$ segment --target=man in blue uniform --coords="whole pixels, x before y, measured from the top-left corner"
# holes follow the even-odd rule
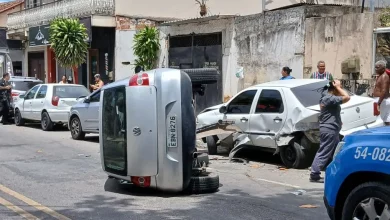
[[[2,121],[3,125],[8,124],[8,118],[10,106],[11,98],[11,90],[12,88],[9,82],[10,76],[10,74],[9,73],[5,73],[0,81],[0,116],[2,116]]]
[[[310,181],[313,182],[323,182],[323,178],[320,176],[321,172],[320,172],[329,161],[331,159],[334,152],[339,141],[339,134],[342,126],[341,115],[341,104],[348,102],[350,98],[349,94],[342,88],[339,80],[335,80],[330,82],[324,89],[322,96],[320,100],[320,106],[321,110],[319,118],[320,128],[320,146],[316,154],[311,168]]]

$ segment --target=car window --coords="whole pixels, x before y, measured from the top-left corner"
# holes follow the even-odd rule
[[[97,92],[90,97],[90,102],[100,102],[100,92],[101,91]]]
[[[33,99],[39,88],[39,85],[38,85],[34,87],[26,94],[24,99],[26,100],[31,99]]]
[[[262,90],[256,106],[256,109],[255,113],[283,113],[284,109],[283,100],[281,95],[279,91],[277,90],[271,90],[266,89]]]
[[[242,93],[236,97],[229,103],[227,111],[227,114],[249,114],[255,96],[257,92],[257,90],[249,90]]]
[[[309,107],[314,105],[318,105],[319,103],[320,98],[322,97],[323,89],[328,82],[327,80],[326,80],[318,82],[309,84],[296,87],[291,89],[291,90],[295,96],[301,103],[304,107]],[[344,88],[345,91],[351,96],[355,95],[354,94]]]
[[[27,91],[29,90],[33,87],[39,84],[43,83],[44,82],[36,81],[12,81],[12,78],[10,81],[13,90]]]
[[[46,85],[42,85],[40,88],[36,97],[36,99],[41,99],[46,97],[47,90],[47,86]]]
[[[83,96],[84,97],[88,96],[90,93],[88,90],[88,89],[83,86],[72,86],[62,85],[60,86],[54,86],[53,90],[53,96],[57,96],[60,98],[78,98]]]

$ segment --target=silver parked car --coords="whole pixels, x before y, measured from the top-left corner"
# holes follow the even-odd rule
[[[68,126],[71,133],[72,138],[76,140],[80,140],[84,139],[86,133],[99,133],[99,116],[100,94],[100,90],[97,90],[88,96],[79,98],[77,104],[73,105],[70,111],[69,121]]]

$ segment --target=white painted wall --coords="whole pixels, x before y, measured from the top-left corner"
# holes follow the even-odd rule
[[[159,67],[168,67],[168,40],[166,40],[166,36],[170,33],[170,36],[184,35],[188,35],[192,33],[199,34],[213,33],[218,32],[222,32],[222,39],[223,57],[222,64],[223,96],[221,99],[235,95],[239,91],[237,86],[239,79],[235,75],[237,68],[237,48],[234,39],[235,36],[234,31],[234,19],[226,19],[214,20],[205,22],[185,24],[180,25],[164,26],[159,26],[160,32],[160,40],[161,48],[158,63]]]
[[[135,68],[134,64],[136,58],[133,52],[133,40],[136,33],[136,31],[134,30],[117,30],[116,32],[115,59],[115,80],[119,80],[130,76],[134,73],[134,68]],[[122,62],[129,62],[132,64],[128,65],[123,65]]]

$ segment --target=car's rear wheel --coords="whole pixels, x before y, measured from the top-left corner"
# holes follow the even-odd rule
[[[217,150],[217,137],[213,136],[209,136],[207,137],[206,138],[206,142],[208,150],[208,154],[211,155],[217,155],[218,151]]]
[[[290,144],[286,146],[282,146],[280,150],[280,156],[282,161],[287,168],[301,169],[306,168],[309,166],[309,158],[307,154],[301,144],[301,138],[294,138],[290,143]]]
[[[219,186],[219,176],[215,173],[207,172],[209,173],[202,173],[196,176],[192,176],[190,181],[189,188],[188,188],[190,192],[195,194],[210,193],[215,192],[218,190]]]
[[[378,182],[369,182],[360,185],[351,191],[344,204],[342,215],[342,220],[346,220],[355,219],[359,220],[368,219],[390,219],[390,187],[385,184]]]
[[[51,121],[50,117],[47,112],[43,112],[41,118],[41,126],[42,130],[47,131],[52,131],[54,126],[53,122]]]
[[[23,119],[21,114],[19,110],[17,109],[15,110],[14,121],[16,126],[23,126],[25,122],[24,123],[24,119]]]
[[[85,132],[82,131],[82,128],[80,120],[77,116],[71,119],[70,125],[70,129],[71,135],[74,140],[80,140],[84,139],[85,135]]]

